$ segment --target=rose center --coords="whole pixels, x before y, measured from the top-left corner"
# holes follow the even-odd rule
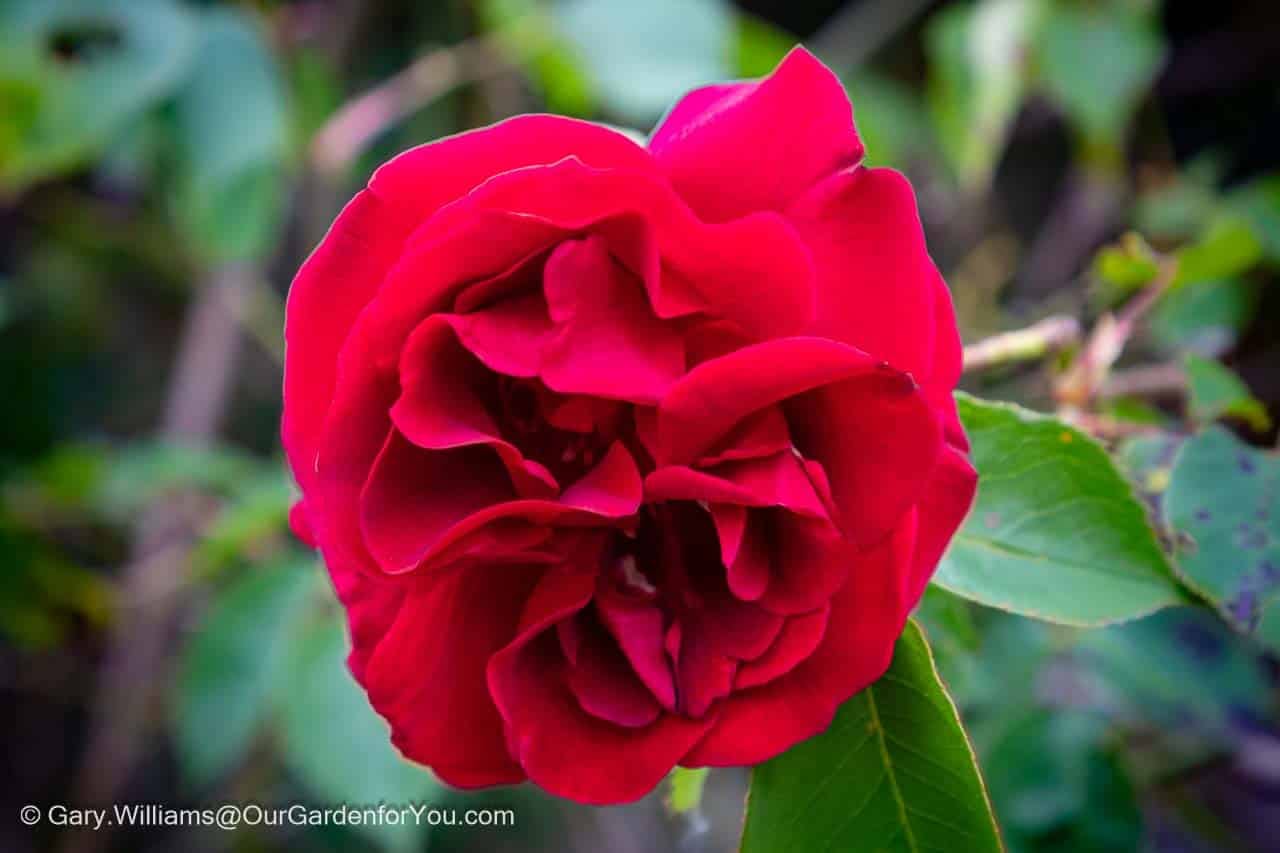
[[[501,377],[497,389],[498,423],[504,438],[516,446],[525,457],[545,467],[563,488],[581,478],[600,460],[617,434],[617,406],[609,402],[557,394],[535,380]]]

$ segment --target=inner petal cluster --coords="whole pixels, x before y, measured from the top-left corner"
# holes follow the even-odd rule
[[[616,726],[646,727],[664,712],[701,720],[735,689],[759,686],[786,674],[821,640],[830,596],[844,578],[843,543],[825,471],[796,447],[783,405],[767,405],[734,421],[694,458],[672,465],[658,432],[658,403],[691,367],[742,340],[732,324],[692,308],[666,318],[655,312],[643,270],[623,262],[600,234],[566,240],[502,274],[459,289],[450,312],[431,314],[408,336],[398,367],[400,394],[391,410],[392,430],[362,492],[366,541],[386,571],[405,572],[431,563],[566,560],[587,565],[594,576],[586,600],[526,639],[530,650],[557,660],[562,682],[582,711]]]

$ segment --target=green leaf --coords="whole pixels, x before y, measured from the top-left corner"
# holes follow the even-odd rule
[[[1101,248],[1094,260],[1094,271],[1096,276],[1110,286],[1114,296],[1120,297],[1139,289],[1155,278],[1160,268],[1156,254],[1140,235],[1130,232],[1119,243]]]
[[[295,498],[294,489],[281,470],[273,470],[246,482],[231,502],[223,508],[203,532],[191,556],[192,565],[202,570],[212,572],[243,559],[252,558],[259,543],[285,532],[289,510]]]
[[[1120,442],[1116,449],[1115,458],[1141,493],[1151,499],[1155,499],[1164,492],[1168,485],[1173,460],[1182,439],[1169,433],[1159,432],[1128,437]]]
[[[1224,169],[1218,158],[1212,155],[1201,155],[1183,168],[1168,181],[1164,181],[1143,191],[1137,200],[1133,216],[1135,227],[1144,234],[1166,240],[1186,241],[1196,238],[1219,211],[1218,186],[1223,179]]]
[[[661,115],[675,100],[690,89],[721,81],[732,76],[731,62],[735,36],[735,18],[728,4],[719,0],[651,0],[642,4],[629,0],[561,0],[552,7],[557,28],[581,56],[605,104],[623,118],[638,122],[649,122]]]
[[[1262,246],[1249,223],[1243,216],[1225,214],[1214,219],[1198,241],[1178,253],[1177,276],[1174,283],[1175,287],[1197,282],[1234,277],[1248,270],[1262,257]]]
[[[1222,612],[1235,627],[1252,634],[1270,649],[1280,651],[1280,456],[1250,448],[1221,427],[1213,427],[1184,443],[1176,458],[1164,503],[1165,519],[1177,536],[1176,563],[1187,580]]]
[[[281,678],[288,651],[308,599],[315,592],[319,573],[313,561],[250,570],[220,593],[183,651],[176,684],[171,723],[179,760],[187,777],[199,786],[209,784],[242,759],[270,708],[270,696]]]
[[[65,443],[22,474],[11,479],[9,496],[28,511],[37,514],[50,511],[75,516],[86,514],[97,520],[127,524],[146,506],[175,492],[192,490],[219,496],[233,496],[262,475],[263,463],[248,454],[229,447],[198,447],[158,442],[139,442],[123,447],[94,443]],[[278,466],[272,465],[277,481],[283,481]]]
[[[934,582],[951,591],[987,605],[1063,624],[1089,626],[1136,618],[1184,600],[1141,504],[1105,452],[1092,438],[1058,420],[1011,405],[990,403],[961,394],[956,396],[979,476],[977,502],[943,558]]]
[[[942,149],[963,186],[976,190],[988,182],[1026,91],[1022,57],[1038,16],[1039,5],[1018,0],[984,0],[976,5],[952,5],[930,19],[925,35],[929,61],[928,100]]]
[[[442,787],[427,769],[406,761],[392,745],[387,724],[375,713],[344,662],[349,647],[342,624],[335,617],[314,626],[297,645],[282,689],[277,695],[286,764],[320,801],[330,803],[414,803],[432,800],[441,795]],[[396,825],[362,825],[358,828],[393,850],[414,847],[426,828],[409,821]]]
[[[1161,732],[1176,731],[1225,740],[1244,712],[1263,720],[1269,713],[1269,680],[1266,667],[1248,647],[1238,642],[1227,627],[1206,608],[1175,607],[1138,621],[1081,634],[1071,656],[1082,666],[1075,678],[1081,697],[1088,697],[1092,707],[1129,727]]]
[[[861,850],[894,851],[1000,851],[1002,847],[991,809],[971,748],[956,711],[939,678],[923,633],[911,622],[899,640],[888,673],[840,707],[830,729],[753,770],[741,851],[745,853],[774,853]]]
[[[54,647],[82,634],[86,623],[98,630],[109,623],[114,611],[116,588],[99,570],[70,563],[53,543],[13,524],[4,512],[0,510],[0,554],[4,555],[7,567],[0,584],[0,636],[21,647],[40,649]]]
[[[290,127],[280,72],[255,22],[245,13],[230,8],[205,11],[200,18],[202,39],[193,69],[176,96],[175,119],[180,156],[176,201],[179,220],[196,248],[211,260],[222,261],[257,257],[271,245],[282,213],[284,168],[289,142]]]
[[[194,33],[190,18],[181,6],[168,0],[13,0],[0,5],[0,115],[0,190],[17,190],[32,181],[80,166],[173,89],[191,60]]]
[[[983,752],[983,764],[991,771],[988,775],[992,798],[1011,846],[1024,851],[1055,850],[1086,850],[1092,853],[1128,853],[1138,848],[1143,826],[1133,787],[1114,756],[1102,749],[1106,731],[1105,720],[1068,709],[1052,710],[1030,709],[1006,724],[994,742]]]
[[[1257,179],[1232,193],[1227,202],[1229,207],[1240,215],[1250,224],[1255,236],[1261,244],[1267,258],[1273,264],[1280,264],[1280,173],[1273,173]]]
[[[1064,3],[1053,2],[1050,12],[1039,31],[1036,48],[1041,83],[1088,139],[1114,145],[1120,143],[1138,101],[1150,84],[1162,61],[1164,48],[1159,32],[1149,16],[1121,5]]]
[[[1149,334],[1159,346],[1172,351],[1190,350],[1209,356],[1221,354],[1232,347],[1249,321],[1256,299],[1254,289],[1245,282],[1237,279],[1199,281],[1191,286],[1180,287],[1167,292],[1157,303],[1148,321]]]
[[[1188,386],[1188,414],[1191,419],[1200,423],[1207,423],[1227,416],[1240,418],[1258,432],[1267,430],[1270,425],[1270,419],[1265,406],[1251,395],[1248,388],[1240,378],[1219,363],[1189,353],[1184,356],[1184,365]]]

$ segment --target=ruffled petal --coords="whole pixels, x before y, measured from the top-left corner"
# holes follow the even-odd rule
[[[543,465],[525,458],[514,445],[500,437],[498,427],[476,391],[478,387],[492,378],[478,360],[459,343],[449,315],[435,315],[423,323],[408,340],[401,359],[401,394],[389,414],[400,434],[420,448],[441,451],[473,446],[488,446],[504,464],[520,497],[550,497],[560,491],[556,480]]]
[[[393,574],[414,570],[441,541],[445,534],[465,519],[487,508],[515,500],[516,496],[509,477],[500,459],[485,446],[467,446],[449,450],[427,450],[416,446],[398,431],[394,431],[374,464],[360,499],[360,524],[366,543],[384,571]]]
[[[730,766],[759,763],[774,757],[799,742],[827,729],[839,705],[881,676],[888,667],[896,640],[901,632],[909,611],[903,599],[900,580],[907,571],[914,552],[914,530],[904,526],[885,542],[858,558],[850,571],[849,580],[833,598],[825,630],[816,649],[784,675],[761,686],[734,692],[723,702],[716,725],[682,762],[683,766]]]
[[[645,480],[646,497],[652,501],[685,500],[735,504],[754,507],[782,507],[805,517],[826,518],[826,509],[816,492],[801,462],[788,450],[773,456],[721,463],[705,471],[683,466],[664,466],[650,473]]]
[[[592,573],[566,567],[549,573],[531,598],[522,621],[521,635],[491,659],[488,669],[489,690],[506,723],[509,748],[531,780],[553,794],[584,803],[607,804],[635,800],[650,791],[714,723],[714,716],[697,721],[664,713],[648,726],[633,728],[619,726],[584,712],[564,682],[567,662],[551,627],[585,607],[596,582]]]
[[[594,603],[601,622],[616,642],[635,673],[661,706],[668,710],[674,710],[676,705],[673,675],[664,647],[665,621],[662,610],[650,599],[620,594],[603,582],[597,592]]]
[[[538,540],[524,541],[522,527],[600,526],[635,513],[639,506],[642,486],[634,461],[622,445],[616,442],[594,468],[555,499],[517,499],[501,461],[484,446],[470,446],[447,451],[428,451],[413,445],[397,432],[393,432],[374,466],[360,500],[360,528],[383,573],[399,574],[430,565],[444,565],[463,556],[511,559],[507,541],[517,550]],[[514,523],[518,528],[501,536],[484,536],[486,526]]]
[[[488,691],[486,668],[489,657],[512,640],[526,600],[544,570],[533,567],[506,566],[488,567],[476,566],[414,581],[396,616],[369,659],[363,675],[371,703],[392,725],[392,740],[407,757],[429,766],[450,784],[466,788],[521,781],[525,775],[507,750],[503,724]]]
[[[940,383],[949,393],[956,380],[952,373],[959,360],[953,314],[941,319],[936,314],[943,307],[939,287],[946,289],[928,253],[913,191],[907,179],[893,170],[858,168],[829,177],[793,204],[786,213],[811,250],[817,278],[817,309],[814,322],[807,332],[852,345],[912,375],[921,385],[930,385],[937,371]],[[941,359],[936,353],[940,334],[946,350]]]
[[[653,134],[649,147],[663,171],[700,216],[710,221],[726,221],[758,210],[780,210],[817,180],[859,161],[865,152],[853,125],[852,109],[844,89],[833,73],[804,48],[795,48],[769,76],[758,81],[710,87],[693,92],[680,101]]]
[[[810,325],[813,313],[812,266],[809,254],[787,220],[776,212],[762,212],[719,225],[702,222],[659,176],[633,170],[592,168],[573,157],[552,165],[522,169],[496,176],[461,201],[442,209],[430,224],[433,232],[443,234],[464,230],[487,213],[493,232],[475,238],[487,242],[499,234],[503,245],[522,242],[539,227],[566,237],[594,231],[608,242],[619,232],[618,220],[642,220],[651,231],[663,265],[656,285],[676,288],[672,294],[650,295],[651,308],[660,316],[692,301],[717,317],[728,319],[756,338],[792,334]],[[505,218],[513,223],[508,236],[496,222]],[[654,287],[653,275],[645,276],[647,287]]]
[[[455,201],[492,176],[512,169],[554,162],[571,155],[595,167],[655,171],[649,153],[622,134],[600,125],[554,116],[536,115],[520,117],[410,149],[377,169],[368,186],[349,202],[297,275],[289,293],[286,323],[285,407],[282,432],[287,455],[301,486],[308,486],[325,415],[334,393],[338,355],[358,316],[382,286],[414,230],[443,206]]]
[[[584,711],[598,718],[629,728],[644,727],[654,722],[663,709],[654,696],[638,678],[616,644],[588,611],[584,609],[577,617],[557,623],[562,649],[570,663],[567,669],[567,684]],[[565,648],[567,636],[572,636],[572,654]]]
[[[744,690],[768,683],[786,674],[812,655],[820,644],[825,634],[831,606],[825,606],[818,610],[791,617],[785,623],[779,636],[766,652],[758,658],[746,662],[739,668],[734,681],[734,690]]]
[[[883,539],[919,498],[945,444],[939,419],[918,387],[907,376],[890,370],[885,370],[825,386],[787,402],[786,407],[794,441],[806,458],[820,461],[828,479],[841,530],[852,541],[863,548]]]
[[[677,328],[653,315],[640,284],[612,258],[601,239],[563,242],[550,256],[544,272],[544,290],[556,333],[544,350],[539,372],[548,387],[560,393],[585,394],[654,406],[684,370],[684,348]]]
[[[440,207],[460,197],[496,174],[532,165],[553,163],[570,155],[598,168],[654,169],[653,161],[646,151],[623,134],[602,125],[554,115],[534,114],[517,116],[486,127],[460,133],[407,150],[379,167],[368,182],[371,192],[422,221]]]
[[[747,347],[697,365],[671,389],[659,408],[658,437],[659,461],[665,464],[690,464],[714,446],[742,419],[783,400],[833,382],[885,372],[880,362],[860,350],[826,339],[810,337],[779,339]]]
[[[361,191],[347,204],[316,249],[301,267],[289,291],[284,332],[286,347],[282,441],[291,466],[304,493],[312,481],[324,420],[334,395],[339,353],[361,311],[375,295],[398,256],[416,222],[381,203],[367,191]]]
[[[750,510],[742,545],[729,571],[730,586],[740,598],[756,601],[760,607],[774,613],[793,615],[824,606],[835,592],[845,583],[852,558],[848,543],[828,522],[776,510]],[[742,580],[734,580],[747,572],[764,575],[763,581],[753,577],[751,589],[741,590]],[[741,592],[753,593],[755,597],[749,598]]]

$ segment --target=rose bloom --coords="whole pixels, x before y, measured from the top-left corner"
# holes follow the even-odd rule
[[[814,56],[797,48],[767,79],[702,88],[682,98],[644,147],[604,126],[547,115],[522,116],[410,150],[382,166],[342,213],[296,277],[288,300],[283,440],[302,497],[291,518],[296,532],[321,551],[351,625],[350,667],[403,753],[461,788],[531,780],[552,793],[591,804],[628,801],[646,794],[674,766],[746,765],[763,761],[828,727],[837,706],[884,673],[903,625],[972,500],[976,481],[951,393],[961,370],[961,349],[948,290],[927,253],[912,189],[897,171],[867,168],[844,88]]]

